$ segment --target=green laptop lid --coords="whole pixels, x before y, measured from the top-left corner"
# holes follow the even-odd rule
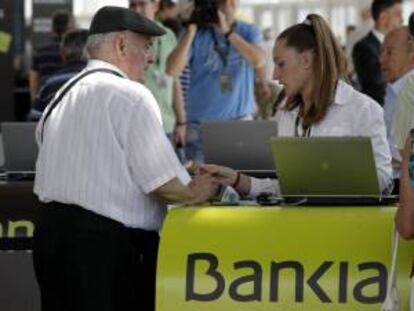
[[[311,137],[307,138],[297,137],[278,137],[271,139],[272,150],[282,193],[283,196],[296,195],[322,195],[326,196],[345,195],[379,196],[380,192],[372,145],[369,137]]]

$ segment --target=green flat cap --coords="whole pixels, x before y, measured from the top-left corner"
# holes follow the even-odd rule
[[[161,36],[166,32],[154,22],[147,18],[133,11],[133,10],[121,7],[111,6],[105,6],[97,11],[92,20],[89,31],[89,35],[120,31],[128,30],[137,33],[150,36]]]

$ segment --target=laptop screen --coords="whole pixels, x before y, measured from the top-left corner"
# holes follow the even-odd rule
[[[272,149],[275,163],[277,167],[282,196],[301,195],[341,196],[348,195],[371,196],[380,196],[379,184],[370,137],[313,137],[309,138],[289,137],[272,138]]]
[[[6,172],[30,172],[35,171],[35,164],[38,150],[35,138],[35,130],[37,122],[3,122],[1,125],[1,130],[3,143],[4,157],[4,165]]]
[[[226,166],[245,172],[251,171],[253,172],[268,171],[274,173],[274,165],[272,153],[270,145],[270,138],[277,135],[277,123],[274,121],[264,121],[218,121],[202,123],[202,130],[203,150],[205,157],[205,162]]]

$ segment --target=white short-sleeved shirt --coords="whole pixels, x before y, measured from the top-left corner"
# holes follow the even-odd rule
[[[43,123],[43,117],[39,123],[36,135],[39,143],[39,153],[36,166],[36,177],[34,190],[42,202],[56,201],[68,204],[74,204],[120,222],[129,227],[156,230],[160,227],[166,211],[166,206],[150,193],[175,177],[179,178],[182,183],[188,184],[190,177],[180,163],[164,133],[159,108],[151,92],[141,84],[127,79],[125,74],[116,67],[103,61],[91,60],[85,70],[100,68],[112,69],[124,77],[119,77],[110,73],[93,73],[78,81],[53,111],[45,124],[43,142],[40,142],[40,133]]]
[[[319,124],[313,126],[310,130],[310,136],[315,137],[332,136],[367,137],[371,137],[378,177],[381,191],[386,191],[392,183],[392,175],[391,156],[386,136],[386,131],[382,108],[373,100],[367,96],[353,89],[353,87],[342,81],[338,81],[334,102],[330,107],[326,116]],[[299,111],[299,107],[291,111],[281,110],[277,112],[275,119],[278,124],[278,136],[295,136],[296,119]],[[263,180],[252,178],[251,194],[255,195],[261,192],[268,192],[273,189],[271,192],[281,193],[277,182],[266,179]]]

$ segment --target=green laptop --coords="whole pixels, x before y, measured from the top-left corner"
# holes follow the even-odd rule
[[[381,197],[379,185],[371,141],[369,137],[312,137],[308,138],[290,137],[273,137],[271,141],[273,154],[281,189],[282,197],[332,197],[372,197],[377,198]]]

